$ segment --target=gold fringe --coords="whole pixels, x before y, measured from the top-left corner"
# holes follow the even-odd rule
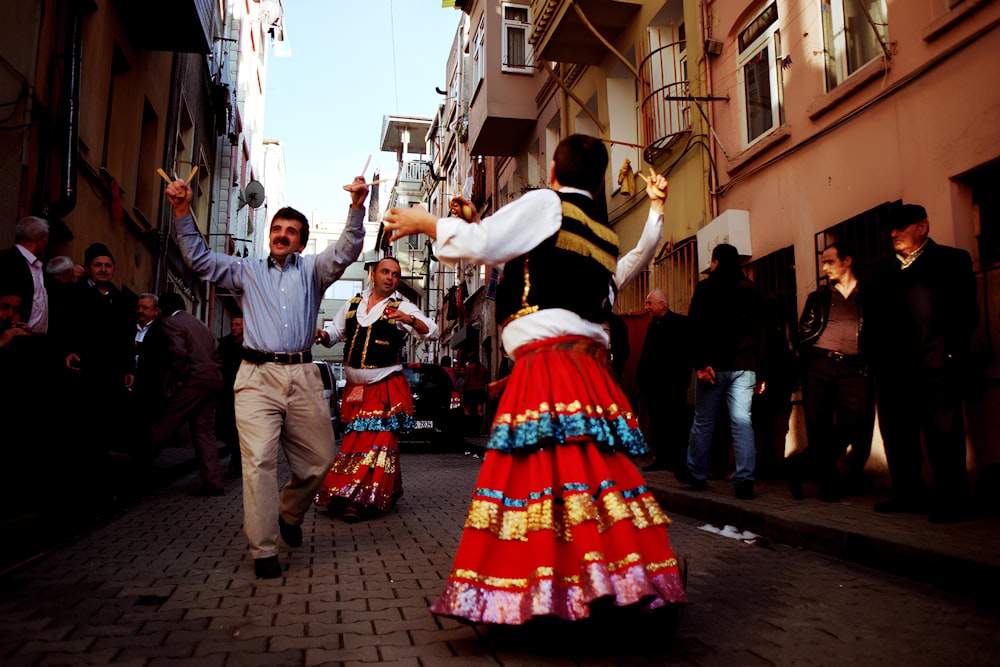
[[[487,531],[499,540],[526,541],[531,533],[542,531],[552,531],[563,542],[572,542],[572,529],[587,522],[596,521],[600,532],[608,531],[616,522],[630,520],[635,528],[639,529],[672,524],[670,519],[651,496],[646,495],[627,501],[620,492],[605,493],[596,504],[588,493],[575,493],[565,496],[561,505],[549,498],[529,503],[526,508],[505,508],[496,501],[478,498],[473,500],[464,527]]]

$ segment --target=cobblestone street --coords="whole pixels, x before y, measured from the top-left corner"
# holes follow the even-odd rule
[[[995,665],[1000,618],[969,600],[867,568],[760,539],[750,543],[699,529],[699,523],[677,515],[670,536],[676,552],[688,562],[690,600],[672,637],[665,618],[623,617],[566,628],[559,624],[528,628],[471,627],[431,615],[426,607],[438,594],[448,573],[480,461],[470,454],[403,454],[405,494],[396,512],[381,520],[350,525],[330,518],[325,511],[310,512],[304,525],[305,541],[301,549],[282,548],[283,578],[255,580],[241,525],[240,482],[230,479],[224,498],[189,497],[194,476],[186,477],[84,537],[7,576],[2,582],[0,660],[6,666],[91,664],[148,666],[327,665],[393,664],[400,665],[845,665]]]

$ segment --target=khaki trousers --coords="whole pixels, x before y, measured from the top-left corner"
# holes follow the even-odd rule
[[[318,367],[311,363],[285,365],[274,363],[254,364],[243,360],[234,385],[236,418],[239,434],[243,475],[244,529],[253,559],[278,555],[278,515],[291,525],[300,525],[335,457],[335,440],[328,407],[323,400],[323,386]],[[279,443],[283,450],[290,469],[290,475],[279,496],[277,474]]]

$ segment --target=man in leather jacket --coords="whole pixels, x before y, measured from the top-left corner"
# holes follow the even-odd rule
[[[808,296],[799,323],[799,342],[803,365],[803,396],[808,442],[807,450],[792,454],[786,461],[788,487],[796,499],[803,498],[802,481],[805,476],[817,480],[821,500],[829,503],[839,500],[845,488],[837,464],[849,447],[846,486],[859,487],[863,480],[863,469],[870,453],[874,419],[874,388],[862,353],[863,343],[865,293],[853,272],[853,253],[844,242],[834,242],[825,248],[821,257],[822,270],[828,281]]]

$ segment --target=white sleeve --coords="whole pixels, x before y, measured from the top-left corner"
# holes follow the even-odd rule
[[[409,333],[423,340],[436,340],[438,337],[438,327],[436,323],[430,319],[414,304],[408,301],[403,301],[397,309],[406,315],[411,315],[421,320],[428,328],[428,333],[421,334],[411,326],[398,321],[396,326],[400,326]]]
[[[615,277],[616,286],[620,289],[632,281],[650,262],[659,246],[662,236],[663,214],[656,214],[650,210],[641,236],[635,247],[618,260]]]
[[[562,203],[556,191],[545,189],[532,191],[498,210],[480,223],[468,223],[458,218],[446,218],[438,221],[435,254],[440,260],[450,265],[462,260],[489,265],[497,265],[524,254],[558,231],[562,220]]]
[[[346,314],[350,305],[350,301],[344,303],[335,316],[333,320],[329,321],[323,328],[330,336],[330,343],[325,347],[331,347],[335,344],[344,340],[346,328]]]

